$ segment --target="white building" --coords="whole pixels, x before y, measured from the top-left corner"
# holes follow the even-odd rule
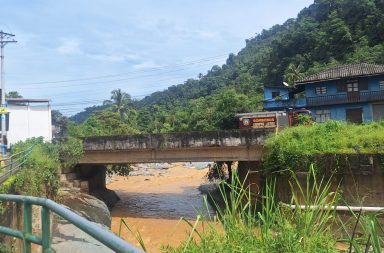
[[[35,99],[13,98],[8,98],[7,101],[8,106],[7,107],[9,112],[7,121],[8,129],[7,135],[8,145],[13,144],[19,141],[23,141],[29,138],[36,137],[43,137],[45,141],[52,141],[52,131],[51,108],[49,99]]]

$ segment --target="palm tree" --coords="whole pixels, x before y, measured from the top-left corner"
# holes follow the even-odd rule
[[[292,86],[293,84],[294,86],[294,82],[303,78],[304,77],[303,73],[304,69],[302,65],[300,64],[296,66],[292,63],[291,62],[285,71],[284,78],[287,83]]]
[[[104,105],[112,105],[112,110],[120,115],[120,120],[124,121],[127,115],[127,114],[133,106],[133,104],[131,96],[127,93],[123,91],[119,88],[119,89],[114,90],[111,92],[111,96],[110,100],[106,100],[104,101]]]

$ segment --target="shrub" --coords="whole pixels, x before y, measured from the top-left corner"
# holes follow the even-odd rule
[[[43,196],[49,198],[54,198],[58,191],[60,185],[59,180],[59,170],[63,168],[67,168],[77,164],[82,155],[82,145],[80,140],[73,138],[69,138],[63,141],[52,143],[44,142],[43,138],[32,138],[23,142],[19,142],[12,146],[12,153],[15,154],[27,149],[32,146],[34,147],[22,166],[25,168],[18,173],[14,183],[14,189],[21,194],[37,196]]]
[[[315,124],[311,126],[301,126],[285,129],[277,135],[270,138],[266,141],[265,169],[268,171],[275,171],[283,169],[289,169],[294,170],[306,168],[312,163],[316,162],[316,156],[324,154],[384,154],[384,122],[376,122],[364,125],[357,125],[336,121],[327,121],[326,123],[320,124]]]

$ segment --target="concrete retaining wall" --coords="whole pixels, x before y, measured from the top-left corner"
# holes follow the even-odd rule
[[[380,155],[356,155],[352,154],[348,155],[342,154],[344,155],[323,155],[318,158],[325,167],[325,172],[318,176],[324,176],[325,180],[331,179],[332,185],[332,190],[338,189],[343,199],[348,205],[361,206],[384,206],[384,156]],[[285,173],[280,175],[276,176],[276,193],[279,200],[288,203],[292,196],[291,192],[292,192],[288,182],[291,181],[295,185],[293,178],[287,173]],[[301,186],[305,188],[307,180],[307,172],[298,172],[297,177]],[[332,174],[335,168],[337,169],[337,173]],[[345,202],[340,202],[340,205],[345,205]],[[296,190],[296,194],[300,191]]]

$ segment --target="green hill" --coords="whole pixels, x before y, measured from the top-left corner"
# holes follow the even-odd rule
[[[263,85],[280,85],[295,73],[306,75],[315,73],[338,64],[363,62],[384,63],[384,0],[316,0],[313,4],[301,11],[296,18],[289,19],[283,25],[276,25],[252,38],[246,40],[246,46],[236,54],[230,54],[224,66],[215,66],[206,74],[197,79],[191,79],[162,91],[156,92],[139,101],[133,102],[137,113],[130,115],[130,124],[142,132],[159,132],[222,129],[236,127],[233,118],[235,113],[260,110],[261,106]]]

